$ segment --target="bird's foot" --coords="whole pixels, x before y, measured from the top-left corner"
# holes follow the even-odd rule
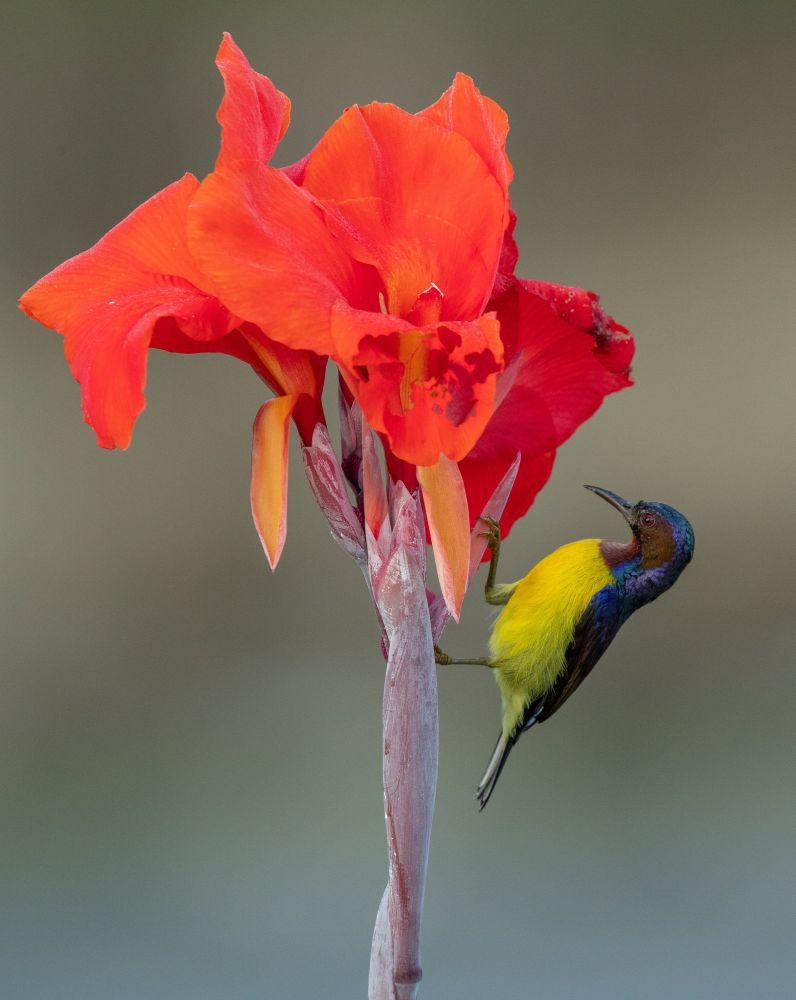
[[[480,532],[479,535],[487,539],[487,545],[493,553],[499,552],[501,540],[500,528],[497,520],[489,516],[482,515],[477,519],[483,522],[487,526],[488,530],[484,532]]]
[[[438,645],[434,645],[435,662],[440,665],[448,665],[453,663],[453,659],[450,655],[445,653]]]

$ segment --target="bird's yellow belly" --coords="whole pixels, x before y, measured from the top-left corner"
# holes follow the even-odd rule
[[[511,598],[496,621],[490,640],[490,658],[503,700],[505,738],[522,717],[528,704],[553,686],[566,667],[566,652],[578,623],[595,593],[614,580],[599,550],[600,539],[587,539],[562,546],[537,564],[526,577],[514,586]]]

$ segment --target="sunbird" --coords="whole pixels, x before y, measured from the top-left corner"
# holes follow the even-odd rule
[[[502,699],[502,729],[490,761],[475,793],[481,810],[487,805],[510,753],[522,733],[551,717],[580,685],[609,646],[621,626],[635,610],[652,601],[673,585],[693,556],[694,536],[691,524],[680,512],[663,503],[642,501],[632,504],[613,492],[596,486],[585,486],[617,509],[629,524],[633,537],[626,543],[589,538],[564,545],[545,557],[518,583],[496,584],[500,544],[499,522],[483,516],[491,558],[485,589],[486,602],[504,607],[491,630],[488,658],[454,659],[435,646],[437,664],[470,663],[485,665],[494,671]]]

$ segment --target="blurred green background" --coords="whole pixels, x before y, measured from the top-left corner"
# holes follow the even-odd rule
[[[186,171],[209,172],[218,146],[214,113],[222,91],[212,60],[224,28],[294,101],[294,123],[279,153],[282,164],[302,155],[346,104],[383,98],[415,110],[432,102],[462,68],[509,111],[522,275],[592,287],[637,337],[636,388],[613,399],[561,452],[552,481],[504,550],[502,578],[515,579],[551,548],[576,537],[623,534],[616,513],[580,489],[585,481],[679,506],[696,525],[696,560],[670,594],[629,622],[588,684],[556,719],[519,744],[489,810],[478,816],[471,796],[498,730],[498,694],[485,670],[441,672],[441,769],[426,910],[424,998],[470,1000],[502,995],[555,998],[783,997],[796,991],[794,848],[794,461],[793,210],[796,7],[784,2],[240,3],[15,2],[6,7],[3,62],[1,442],[2,654],[0,673],[1,996],[17,1000],[234,1000],[364,997],[371,928],[386,874],[379,762],[382,670],[376,628],[357,569],[332,543],[294,461],[287,549],[276,577],[270,575],[247,510],[250,424],[264,393],[248,369],[228,358],[151,356],[147,409],[128,454],[97,450],[55,336],[16,313],[15,298],[41,274],[90,244],[142,200]],[[461,654],[482,649],[490,616],[476,589],[445,646]]]

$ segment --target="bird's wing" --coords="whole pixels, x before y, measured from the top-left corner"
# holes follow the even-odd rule
[[[531,726],[535,721],[542,722],[551,717],[575,691],[599,660],[615,636],[619,627],[621,598],[615,586],[607,586],[594,595],[577,625],[566,653],[566,668],[552,689],[537,700],[544,702],[543,709],[528,713]]]

